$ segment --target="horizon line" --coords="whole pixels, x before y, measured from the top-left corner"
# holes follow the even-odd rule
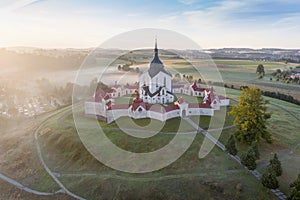
[[[60,50],[65,50],[69,49],[80,50],[97,49],[98,47],[47,47],[29,46],[0,46],[0,49],[19,48],[29,48],[36,49],[53,50],[57,49]],[[256,50],[269,49],[273,49],[290,50],[300,50],[300,47],[296,48],[286,47],[248,47],[243,46],[243,47],[225,46],[223,47],[214,47],[202,48],[203,50],[216,49],[249,49]],[[107,48],[107,50],[113,49],[120,50],[130,50],[130,49],[112,48]],[[106,48],[101,48],[99,47],[99,49],[104,49]],[[169,48],[167,49],[171,49],[173,48]]]

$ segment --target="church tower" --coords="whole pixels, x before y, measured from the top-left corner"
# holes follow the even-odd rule
[[[159,51],[157,47],[157,38],[155,41],[154,55],[152,60],[149,64],[149,68],[141,75],[139,81],[139,85],[141,96],[144,102],[156,104],[154,103],[166,104],[164,103],[169,103],[174,101],[174,96],[172,93],[172,75],[165,67],[162,61],[160,60],[159,55]]]

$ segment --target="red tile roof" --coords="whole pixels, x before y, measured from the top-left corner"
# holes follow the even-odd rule
[[[135,111],[141,106],[146,109],[146,106],[145,101],[144,103],[142,99],[134,99],[132,105],[133,111]]]
[[[176,105],[172,105],[164,107],[166,112],[168,112],[179,109],[180,108]]]
[[[202,92],[206,89],[204,88],[198,87],[196,82],[195,80],[192,86],[192,89],[195,91]]]
[[[125,109],[127,109],[131,106],[128,104],[116,104],[118,105],[113,105],[111,106],[111,110]]]
[[[110,96],[106,94],[104,98],[106,100],[110,99]]]
[[[104,91],[107,93],[112,93],[117,92],[113,89],[108,89]]]
[[[187,106],[190,108],[211,108],[211,107],[209,103],[203,104],[205,103],[192,103]]]
[[[147,110],[160,113],[164,113],[165,111],[165,110],[162,106],[158,106],[154,105],[150,106],[148,104],[147,109]]]

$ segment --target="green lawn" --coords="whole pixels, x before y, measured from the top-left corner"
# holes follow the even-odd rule
[[[246,172],[244,168],[231,159],[228,155],[215,147],[209,155],[202,159],[198,159],[198,153],[203,140],[203,135],[197,135],[191,146],[185,154],[175,162],[167,167],[155,172],[139,175],[123,173],[110,169],[94,159],[82,144],[74,128],[67,128],[57,124],[57,117],[46,126],[51,128],[51,133],[41,136],[39,140],[42,146],[43,152],[46,162],[52,170],[64,174],[96,173],[96,176],[74,176],[68,177],[64,176],[60,177],[67,187],[76,193],[90,199],[100,196],[110,198],[112,194],[117,197],[125,195],[135,195],[142,198],[146,198],[153,194],[152,189],[162,196],[163,200],[170,197],[178,198],[182,197],[191,198],[201,197],[205,198],[242,199],[253,199],[259,197],[258,199],[273,199],[272,195],[268,193],[266,189],[261,186],[253,176]],[[143,139],[133,138],[119,131],[110,130],[105,133],[117,146],[135,152],[149,152],[158,149],[172,141],[173,135],[156,135],[143,141]],[[181,193],[175,188],[182,188]],[[89,129],[93,135],[94,129]],[[235,187],[242,187],[241,191]]]
[[[268,127],[273,136],[274,141],[272,145],[265,142],[262,142],[259,146],[261,157],[257,162],[258,164],[268,162],[273,156],[275,152],[280,155],[285,153],[291,146],[300,140],[300,133],[299,135],[300,125],[299,120],[296,119],[295,116],[299,117],[300,110],[300,106],[276,99],[265,97],[263,97],[271,102],[268,106],[268,109],[272,114]],[[283,159],[282,163],[284,172],[283,176],[279,178],[280,184],[280,189],[287,193],[288,186],[296,177],[300,172],[300,168],[296,167],[300,165],[300,160],[295,157],[299,156],[299,147],[295,151]],[[223,131],[221,135],[219,140],[224,143],[226,143],[229,137],[237,128],[232,128]],[[226,89],[227,95],[231,98],[238,99],[240,94],[239,90]],[[239,155],[247,150],[248,147],[249,146],[238,142]],[[265,171],[262,168],[261,172]],[[233,104],[236,103],[232,101]],[[292,163],[289,161],[293,161]]]

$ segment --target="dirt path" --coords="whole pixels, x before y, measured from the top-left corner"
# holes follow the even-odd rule
[[[144,181],[159,181],[166,180],[183,178],[204,177],[209,175],[214,176],[212,175],[217,175],[220,173],[226,173],[231,174],[244,172],[244,170],[242,169],[238,169],[234,170],[219,171],[203,172],[197,172],[183,173],[179,173],[164,175],[153,176],[143,177],[137,177],[120,175],[111,173],[109,174],[86,173],[68,173],[64,174],[58,173],[54,173],[59,177],[88,177],[107,178],[112,178],[122,180],[139,181],[143,182]]]
[[[42,165],[47,172],[58,185],[59,185],[63,192],[76,199],[83,200],[85,199],[79,196],[78,196],[67,189],[59,180],[56,176],[55,173],[52,172],[45,162],[42,155],[41,148],[39,144],[38,139],[39,133],[42,127],[46,124],[48,120],[57,115],[61,113],[66,111],[66,110],[70,108],[68,107],[55,113],[51,115],[43,121],[40,125],[35,131],[34,135],[35,139],[35,143],[38,155],[38,157]]]
[[[0,173],[0,179],[1,179],[15,186],[20,189],[30,193],[33,194],[37,195],[48,196],[56,194],[62,192],[61,190],[60,192],[60,190],[54,193],[50,193],[37,191],[29,188],[23,185],[15,180],[8,177]]]

